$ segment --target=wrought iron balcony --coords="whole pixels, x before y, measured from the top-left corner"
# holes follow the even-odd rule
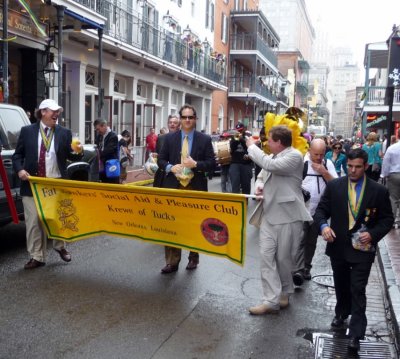
[[[162,28],[128,8],[120,6],[122,2],[115,2],[107,0],[72,0],[87,7],[107,18],[106,26],[104,30],[105,34],[133,47],[144,51],[162,60],[178,66],[205,78],[223,85],[226,85],[226,67],[225,56],[212,52],[210,46],[205,46],[199,42],[193,42],[187,37]]]
[[[271,101],[276,102],[277,99],[276,92],[271,86],[267,86],[262,83],[256,76],[246,76],[244,77],[230,77],[228,81],[228,89],[229,93],[235,93],[240,94],[237,96],[243,97],[247,96],[249,93],[253,94],[257,94]]]
[[[368,95],[365,100],[364,105],[385,105],[385,101],[386,87],[382,86],[373,86],[368,88],[368,92],[367,90]],[[400,105],[400,89],[395,89],[394,94],[393,104],[396,105]]]
[[[240,34],[231,35],[230,40],[230,55],[239,55],[248,52],[252,52],[257,51],[265,57],[273,66],[277,67],[277,58],[276,54],[261,37],[257,34],[239,33]]]

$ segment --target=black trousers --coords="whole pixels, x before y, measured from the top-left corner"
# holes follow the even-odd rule
[[[333,270],[333,274],[337,303],[335,309],[336,316],[340,316],[343,318],[347,318],[350,314],[351,318],[349,325],[349,335],[353,337],[364,338],[367,325],[366,310],[366,288],[369,276],[371,270],[372,262],[350,263],[343,259],[339,259],[331,258],[331,265]]]

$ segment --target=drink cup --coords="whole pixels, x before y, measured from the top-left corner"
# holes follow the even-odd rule
[[[79,153],[81,152],[81,143],[79,138],[79,134],[77,133],[73,133],[72,138],[71,147],[74,152]]]
[[[252,138],[256,140],[259,140],[260,138],[260,131],[257,129],[253,129],[252,134]]]

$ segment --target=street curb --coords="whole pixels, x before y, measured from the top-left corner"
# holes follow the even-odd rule
[[[400,332],[399,328],[400,312],[400,290],[398,284],[397,286],[395,275],[392,267],[390,255],[384,238],[378,243],[378,260],[384,282],[386,290],[386,294],[388,298],[390,309],[393,325],[395,332],[395,340],[397,344],[400,343]]]

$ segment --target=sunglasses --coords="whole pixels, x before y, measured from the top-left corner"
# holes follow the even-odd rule
[[[337,149],[341,150],[342,148],[343,147],[334,146],[333,149]]]
[[[193,120],[197,118],[193,115],[189,115],[191,116],[181,116],[182,121],[183,120],[188,119],[189,120]]]

